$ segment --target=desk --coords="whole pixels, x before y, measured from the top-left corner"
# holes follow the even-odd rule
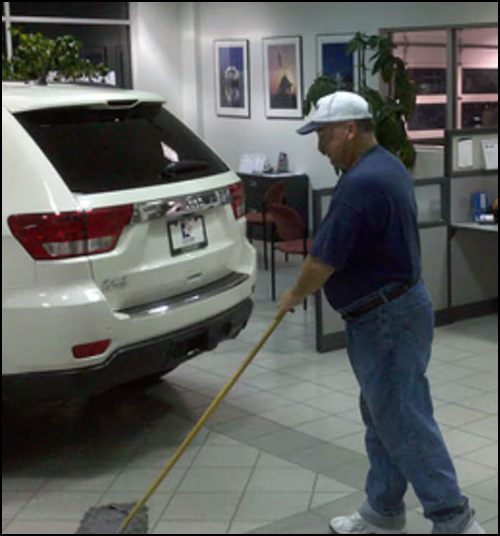
[[[498,235],[498,224],[480,224],[471,222],[469,223],[465,223],[453,224],[452,227],[455,230],[466,230],[478,232],[497,233]]]
[[[469,315],[485,314],[494,311],[498,306],[498,224],[481,224],[469,221],[468,222],[454,223],[450,226],[449,261],[449,295],[448,304],[449,312],[454,320],[465,318]]]

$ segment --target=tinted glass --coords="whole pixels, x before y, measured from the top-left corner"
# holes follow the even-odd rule
[[[210,176],[228,171],[227,166],[193,133],[160,105],[155,103],[145,103],[125,110],[74,108],[55,109],[18,114],[18,118],[45,153],[73,192],[87,194],[133,189],[179,182]]]
[[[463,69],[462,78],[462,94],[493,94],[498,93],[498,69]]]
[[[480,103],[462,103],[462,128],[468,129],[473,128],[498,128],[498,102],[484,102]]]
[[[408,123],[409,130],[415,131],[424,130],[441,130],[446,128],[446,104],[418,104],[414,113]]]
[[[436,69],[412,68],[408,70],[412,80],[415,83],[417,91],[417,95],[442,95],[446,94],[446,69]]]
[[[83,18],[100,18],[127,19],[129,16],[128,2],[24,2],[10,2],[11,15],[20,16],[45,16],[60,17]]]

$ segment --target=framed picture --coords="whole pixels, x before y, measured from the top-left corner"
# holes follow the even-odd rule
[[[241,117],[247,118],[250,117],[250,106],[249,59],[248,40],[223,40],[215,42],[215,70],[216,92],[216,112],[218,116]]]
[[[357,62],[355,55],[347,53],[347,48],[349,41],[355,36],[352,34],[341,34],[337,35],[321,35],[317,36],[317,69],[318,75],[324,75],[333,77],[336,81],[339,89],[350,91],[355,91],[359,88]]]
[[[281,38],[267,38],[263,40],[265,97],[265,112],[267,118],[286,118],[301,119],[303,115],[302,52],[302,42],[301,37],[285,37]]]

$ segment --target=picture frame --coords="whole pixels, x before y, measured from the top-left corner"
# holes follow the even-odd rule
[[[250,112],[249,40],[244,39],[232,39],[230,40],[218,40],[214,41],[215,64],[215,83],[216,115],[223,117],[250,118]]]
[[[303,119],[302,39],[299,35],[294,37],[270,37],[263,40],[264,93],[265,112],[266,118]]]
[[[350,91],[359,91],[359,80],[357,56],[353,54],[347,54],[347,46],[354,36],[354,34],[326,34],[324,35],[318,35],[316,39],[317,43],[317,75],[331,76],[336,79],[339,89]]]

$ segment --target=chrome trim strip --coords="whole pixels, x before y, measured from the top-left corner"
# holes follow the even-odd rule
[[[227,205],[232,203],[232,196],[228,187],[224,187],[198,194],[188,195],[156,201],[134,204],[134,213],[132,219],[133,224],[150,222],[157,219],[164,218],[168,220],[175,220],[185,216],[202,213],[210,209]]]
[[[233,289],[247,282],[250,278],[248,274],[232,273],[222,279],[208,285],[183,294],[155,302],[118,311],[119,314],[123,314],[135,318],[140,318],[158,316],[187,305],[203,301]]]

